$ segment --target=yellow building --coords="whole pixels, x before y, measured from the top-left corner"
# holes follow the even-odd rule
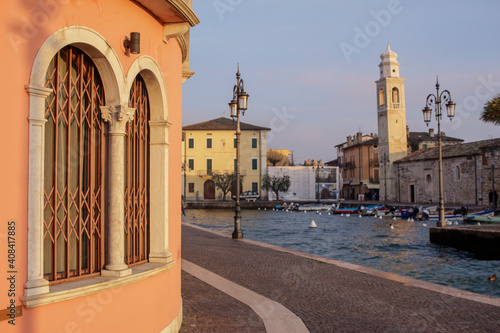
[[[231,119],[222,117],[216,119],[183,127],[183,194],[187,200],[206,200],[222,198],[222,191],[216,188],[211,178],[213,174],[233,174],[236,162],[236,122]],[[240,122],[241,131],[240,172],[242,179],[242,192],[251,190],[260,193],[262,177],[266,174],[266,163],[267,133],[271,129]]]

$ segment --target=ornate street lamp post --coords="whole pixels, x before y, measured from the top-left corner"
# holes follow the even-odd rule
[[[390,162],[389,157],[384,153],[382,161],[384,168],[384,204],[386,207],[388,203],[387,200],[387,167]]]
[[[233,89],[233,97],[230,103],[229,102],[230,116],[237,122],[236,135],[236,165],[235,170],[236,192],[234,224],[234,230],[232,236],[233,239],[239,239],[243,238],[243,234],[241,230],[241,218],[240,195],[240,138],[241,134],[240,125],[240,110],[243,117],[246,109],[249,95],[244,91],[244,81],[240,78],[239,65],[238,63],[238,69],[236,75],[237,82]]]
[[[451,100],[451,95],[447,89],[439,93],[439,87],[438,78],[436,81],[436,94],[428,94],[426,101],[426,105],[423,110],[424,122],[428,125],[431,120],[432,109],[434,109],[438,127],[438,144],[439,166],[438,173],[439,171],[439,219],[437,223],[437,227],[445,227],[446,223],[444,217],[444,209],[443,186],[442,154],[442,142],[440,126],[440,122],[442,114],[442,109],[441,104],[446,103],[447,116],[449,117],[451,122],[455,114],[455,108],[456,104]]]
[[[491,156],[491,163],[492,181],[492,192],[493,198],[492,207],[495,211],[497,207],[497,202],[495,186],[495,174],[494,155],[494,151],[492,151]]]
[[[495,150],[498,149],[498,145],[495,145],[493,139],[491,139],[491,143],[485,150],[490,153],[491,161],[491,179],[492,177],[491,193],[492,197],[491,198],[492,202],[491,203],[493,209],[496,210],[497,206],[495,198],[495,192],[496,194],[495,185],[495,166],[494,162]]]

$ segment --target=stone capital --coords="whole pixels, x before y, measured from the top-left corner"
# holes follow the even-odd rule
[[[115,106],[101,106],[101,115],[103,120],[110,123],[110,134],[125,134],[125,130],[127,122],[133,120],[136,108],[131,108],[125,105],[117,105]]]

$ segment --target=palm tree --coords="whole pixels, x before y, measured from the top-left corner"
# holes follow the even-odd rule
[[[485,122],[490,122],[496,125],[500,125],[500,95],[498,95],[486,103],[483,110],[480,120],[484,121]]]

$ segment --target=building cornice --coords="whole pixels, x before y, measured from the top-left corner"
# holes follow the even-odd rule
[[[200,23],[199,19],[192,9],[182,0],[165,0],[166,2],[170,4],[182,14],[182,15],[191,26],[192,27]]]
[[[187,22],[192,27],[193,27],[201,22],[189,5],[182,0],[130,0],[146,10],[161,23],[164,25],[172,23],[178,23]],[[169,6],[173,11],[168,9]]]

